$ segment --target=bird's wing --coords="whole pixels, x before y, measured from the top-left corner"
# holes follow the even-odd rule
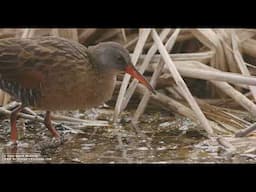
[[[12,38],[0,40],[0,79],[12,82],[16,82],[24,88],[37,88],[44,79],[48,72],[52,69],[58,70],[58,66],[67,64],[72,65],[72,63],[77,62],[89,63],[87,59],[86,48],[79,44],[71,41],[66,40],[62,38],[52,37],[43,37],[39,38],[23,39],[18,39]]]

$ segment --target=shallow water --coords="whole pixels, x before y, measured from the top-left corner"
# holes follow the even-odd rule
[[[243,157],[231,156],[222,152],[218,146],[209,145],[203,131],[198,128],[195,124],[188,119],[178,116],[174,116],[167,112],[151,112],[143,115],[139,123],[135,129],[131,122],[131,117],[134,111],[127,111],[123,113],[118,124],[115,125],[111,124],[112,114],[112,109],[105,110],[95,109],[97,111],[64,113],[66,115],[88,119],[102,119],[110,121],[111,126],[107,127],[88,127],[78,130],[74,127],[74,131],[66,130],[62,127],[58,125],[58,129],[64,139],[62,144],[53,139],[42,123],[28,121],[20,118],[17,125],[19,129],[19,143],[17,149],[9,144],[10,131],[9,126],[9,120],[2,117],[2,122],[0,125],[0,151],[2,155],[0,159],[0,163],[231,163],[233,162],[246,163],[255,161],[255,157]]]

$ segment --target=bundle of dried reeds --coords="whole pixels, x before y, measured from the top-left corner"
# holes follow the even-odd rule
[[[250,121],[241,118],[237,112],[238,109],[242,115],[245,110],[254,118],[256,117],[256,111],[255,98],[256,92],[255,88],[256,78],[251,75],[251,69],[255,69],[256,60],[252,60],[256,55],[254,38],[256,34],[256,30],[246,29],[183,29],[179,30],[163,29],[158,31],[154,29],[141,29],[138,35],[138,39],[132,55],[133,63],[139,66],[139,72],[148,74],[152,86],[156,87],[157,91],[157,95],[152,95],[134,80],[129,84],[130,76],[125,76],[118,95],[115,111],[115,120],[117,120],[119,115],[126,107],[134,92],[138,92],[142,97],[133,118],[133,123],[137,123],[150,101],[154,104],[161,104],[165,109],[169,107],[173,111],[189,118],[199,123],[210,136],[225,132],[231,134],[239,132],[244,134],[235,134],[238,136],[244,136],[254,130],[254,126],[250,124],[256,119]],[[220,106],[216,101],[224,101],[229,98],[233,99],[227,103]],[[191,86],[192,81],[199,83]],[[212,122],[215,122],[217,126],[212,127]],[[238,104],[232,110],[234,103]],[[200,78],[204,83],[201,81],[194,81]],[[247,58],[250,57],[250,64]],[[200,86],[200,90],[195,88]],[[206,94],[202,94],[203,90]],[[201,99],[197,96],[201,95]]]

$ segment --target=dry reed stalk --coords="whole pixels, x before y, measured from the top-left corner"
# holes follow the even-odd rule
[[[127,42],[127,38],[126,33],[124,28],[120,29],[121,31],[122,37],[124,41],[125,44]]]
[[[237,38],[236,37],[234,32],[232,35],[232,43],[234,55],[236,62],[237,63],[240,70],[241,70],[242,74],[249,76],[250,76],[250,73],[246,65],[243,60],[242,56],[238,48]],[[256,87],[254,86],[249,86],[249,88],[255,101],[256,101]]]
[[[249,126],[251,123],[235,115],[230,112],[227,112],[231,109],[223,108],[223,113],[227,114],[237,122],[244,126]]]
[[[184,33],[183,34],[181,33],[177,38],[176,42],[178,42],[190,40],[194,38],[195,38],[193,34],[189,32]]]
[[[52,116],[51,116],[53,120],[65,121],[74,122],[81,123],[88,126],[109,126],[109,125],[108,121],[96,120],[87,120],[79,119],[71,117],[69,117],[61,115],[56,115],[52,114]]]
[[[211,29],[194,29],[196,30],[191,30],[191,31],[199,41],[209,48],[213,51],[215,51],[215,56],[212,58],[210,63],[213,68],[219,69],[222,71],[227,71],[228,68],[226,64],[225,57],[224,53],[223,48],[218,35]],[[225,95],[217,90],[213,87],[211,88],[212,96],[220,95],[218,96],[225,97]]]
[[[171,98],[159,92],[155,93],[157,94],[151,95],[152,102],[153,102],[159,105],[169,109],[171,111],[182,115],[189,118],[190,119],[196,122],[197,120],[197,118],[194,113],[190,108],[179,102],[178,101]],[[138,84],[138,85],[136,88],[136,92],[137,92],[142,95],[144,95],[145,91],[144,87],[140,84]]]
[[[237,65],[234,65],[235,62],[236,64],[232,49],[231,32],[232,31],[225,29],[227,30],[222,29],[224,30],[217,30],[217,31],[219,35],[220,40],[223,47],[224,53],[226,57],[227,64],[230,72],[236,73],[240,73],[240,70],[239,70]]]
[[[109,40],[114,37],[120,34],[120,29],[116,28],[114,29],[110,29],[104,32],[105,33],[101,35],[100,38],[99,38],[94,42],[97,43]]]
[[[2,106],[7,104],[10,100],[11,98],[9,94],[1,90],[0,91],[0,105],[2,105]]]
[[[254,30],[247,29],[243,29],[241,30],[237,29],[233,31],[236,33],[236,34],[239,40],[239,44],[249,39],[250,39],[256,35],[256,31]]]
[[[206,103],[211,105],[218,106],[224,104],[224,103],[233,102],[233,99],[229,98],[228,99],[212,98],[213,99],[209,98],[201,98],[199,99],[198,97],[198,99],[204,101],[202,102],[206,102]]]
[[[10,110],[17,107],[17,106],[21,104],[15,101],[13,101],[1,107],[7,110]]]
[[[226,65],[224,53],[223,48],[220,42],[219,36],[211,29],[199,29],[195,30],[192,30],[192,32],[198,39],[200,41],[211,49],[216,51],[216,56],[215,54],[216,59],[215,64],[213,67],[219,69],[223,71],[227,71],[227,67]]]
[[[250,56],[255,57],[256,55],[256,40],[254,39],[248,39],[241,43],[241,45],[240,45],[242,53],[244,53]]]
[[[150,94],[149,90],[146,90],[142,99],[138,106],[133,118],[133,122],[136,124],[139,118],[143,113],[145,109],[150,98],[151,92]],[[156,82],[161,73],[162,70],[164,66],[164,63],[162,59],[157,67],[156,67],[154,72],[150,81],[150,85],[151,84],[153,88],[155,88]],[[168,39],[165,46],[167,51],[170,52],[173,47],[175,43],[177,38],[180,31],[179,29],[176,29],[169,39]]]
[[[73,28],[74,29],[52,29],[52,35],[61,37],[69,39],[76,41],[78,41],[78,36],[77,29]]]
[[[166,89],[171,95],[171,97],[177,100],[183,100],[183,98],[181,94],[177,91],[177,89],[176,84],[175,86],[169,87],[165,87],[165,91]]]
[[[205,80],[211,80],[228,82],[234,84],[241,84],[252,85],[256,85],[256,77],[242,75],[234,73],[225,72],[219,71],[212,71],[208,69],[193,68],[182,66],[181,68],[180,65],[176,65],[178,70],[182,76],[187,77]]]
[[[24,29],[22,34],[20,38],[27,38],[29,35],[31,29]]]
[[[254,123],[252,124],[243,130],[240,131],[235,134],[236,137],[244,137],[251,133],[252,132],[256,130],[256,123]]]
[[[194,60],[199,61],[204,63],[208,63],[210,60],[214,55],[215,54],[214,51],[205,51],[205,52],[189,53],[182,53],[170,54],[170,57],[175,61],[183,61]]]
[[[210,82],[217,87],[226,94],[235,100],[237,103],[248,111],[255,117],[256,111],[256,105],[245,96],[241,93],[235,89],[227,83],[226,82],[214,81],[211,80]],[[211,68],[211,67],[199,62],[193,61],[192,61],[188,63],[192,66],[193,66],[193,63],[196,66],[207,69],[214,71],[218,70],[216,69]]]
[[[245,96],[241,93],[228,84],[229,83],[224,82],[214,81],[210,81],[211,83],[217,87],[226,94],[232,98],[241,106],[251,113],[254,116],[256,116],[256,105]]]
[[[216,39],[214,32],[210,29],[192,29],[191,32],[200,42],[211,50],[215,52],[216,52],[216,47],[218,47],[217,37]]]
[[[90,124],[92,126],[109,126],[108,121],[96,120],[90,120],[78,119],[73,117],[69,117],[61,115],[54,115],[53,113],[52,118],[54,120],[64,121],[68,121],[82,123]]]
[[[228,135],[233,135],[239,130],[237,129],[236,129],[231,125],[229,123],[225,122],[224,121],[219,119],[219,118],[214,117],[214,116],[218,116],[213,114],[212,115],[210,119],[212,118],[214,119],[214,123],[215,121],[218,125],[222,127],[222,129],[226,131]],[[208,115],[209,115],[207,112],[205,113]]]
[[[139,70],[138,70],[142,75],[148,66],[153,56],[157,51],[157,47],[156,44],[152,44],[152,45],[147,54],[143,62],[140,66]],[[133,79],[128,88],[121,106],[121,111],[123,111],[126,107],[135,90],[138,83],[139,82],[135,79]],[[161,40],[164,40],[170,32],[172,30],[168,29],[164,29],[161,33],[160,36]]]
[[[211,126],[215,131],[217,133],[223,135],[223,134],[226,135],[230,135],[231,134],[230,131],[229,131],[224,128],[222,127],[224,127],[221,123],[217,122],[215,122],[209,119],[210,120],[208,120]]]
[[[150,33],[151,29],[142,29],[141,33],[140,34],[139,39],[135,48],[133,58],[132,56],[132,61],[133,65],[136,65],[140,55],[142,52],[143,48]],[[113,117],[114,122],[117,122],[118,118],[118,114],[119,115],[121,111],[121,107],[122,103],[125,93],[126,90],[130,79],[130,77],[127,73],[124,77],[119,93],[116,103],[114,114],[114,119]]]
[[[201,108],[207,116],[208,119],[212,119],[212,120],[217,122],[219,121],[227,124],[227,125],[231,126],[233,131],[237,131],[237,129],[242,129],[247,125],[248,125],[248,122],[244,123],[246,122],[235,116],[230,114],[230,113],[225,112],[222,107],[217,107],[203,102],[199,100],[197,100]],[[234,129],[235,127],[236,129]]]
[[[79,35],[79,42],[82,43],[86,42],[86,41],[94,35],[97,31],[97,29],[95,28],[86,28],[88,29],[84,29]]]
[[[23,111],[24,111],[29,114],[34,115],[34,116],[37,115],[34,111],[27,107],[24,107]]]
[[[193,65],[192,66],[190,62],[178,62],[174,62],[174,63],[181,76],[198,79],[207,80],[211,80],[228,82],[236,85],[241,86],[241,84],[250,85],[256,85],[256,77],[252,76],[247,76],[235,73],[228,72],[224,72],[217,70],[213,70],[208,66],[204,69],[198,66]],[[157,67],[157,63],[152,63],[149,67],[147,71],[152,72],[153,72],[156,67]],[[163,72],[168,73],[169,70],[166,66],[163,70]],[[247,86],[243,86],[244,88],[248,88]]]
[[[135,37],[135,38],[131,40],[123,46],[127,49],[138,41],[138,36]]]
[[[208,63],[213,56],[214,56],[215,52],[211,51],[204,51],[206,52],[189,53],[175,53],[169,54],[173,61],[189,61],[193,60],[194,61],[198,61],[204,63]],[[151,61],[152,63],[158,61],[161,57],[161,55],[160,54],[156,54],[152,57]],[[140,59],[145,59],[146,55],[144,54],[143,53],[140,57]],[[131,56],[133,55],[131,54],[130,54]]]
[[[168,67],[177,85],[179,86],[183,93],[183,95],[189,104],[190,106],[194,111],[197,116],[198,119],[202,126],[208,134],[208,136],[213,136],[214,134],[212,129],[208,121],[202,112],[200,108],[194,99],[185,83],[178,72],[168,53],[163,44],[155,29],[153,29],[152,32],[152,37],[156,43],[159,51]]]

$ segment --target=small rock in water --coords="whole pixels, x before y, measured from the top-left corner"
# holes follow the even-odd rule
[[[137,150],[144,151],[148,150],[148,148],[146,147],[140,147],[138,148],[137,149]]]
[[[160,151],[168,149],[167,148],[163,146],[164,147],[158,147],[157,150]]]
[[[87,141],[88,139],[89,138],[84,138],[86,137],[79,139],[82,141]]]
[[[182,126],[178,129],[181,131],[187,131],[188,130],[188,126],[186,125]]]
[[[75,158],[71,160],[73,161],[71,162],[76,162],[81,163],[82,161],[77,158]]]
[[[87,144],[83,144],[81,145],[83,150],[88,150],[92,149],[93,145],[94,146],[96,145],[94,143],[91,143]]]
[[[168,127],[174,123],[172,122],[166,122],[159,124],[159,127]]]

